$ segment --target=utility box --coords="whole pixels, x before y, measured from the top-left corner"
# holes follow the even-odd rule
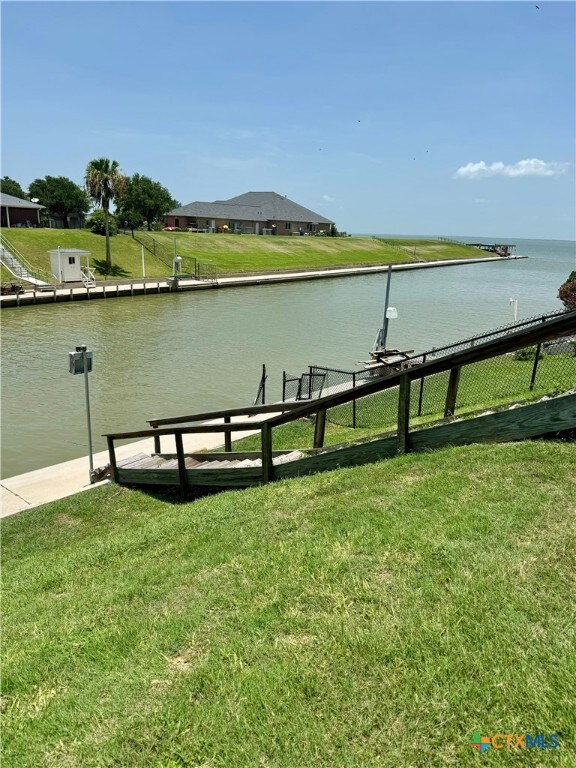
[[[58,249],[49,251],[50,256],[51,272],[58,283],[71,282],[82,282],[83,276],[82,270],[81,257],[85,257],[86,267],[89,268],[89,259],[91,252],[78,249]]]
[[[92,364],[93,354],[91,350],[84,353],[77,351],[69,353],[69,372],[74,375],[85,374],[84,363],[84,355],[85,353],[86,358],[87,367],[89,374],[92,370]]]

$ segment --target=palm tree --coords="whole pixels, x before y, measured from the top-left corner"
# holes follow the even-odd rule
[[[104,210],[105,224],[106,252],[106,269],[109,273],[112,267],[109,236],[109,210],[110,202],[115,201],[121,194],[125,187],[126,177],[120,172],[118,163],[105,158],[98,158],[87,164],[85,175],[85,186],[90,197]]]

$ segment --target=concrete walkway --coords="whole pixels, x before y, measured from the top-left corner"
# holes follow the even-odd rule
[[[0,483],[0,514],[1,518],[105,484],[108,480],[91,485],[89,481],[89,460],[87,456],[4,479]],[[223,435],[216,433],[183,435],[185,453],[213,449],[223,445]],[[153,438],[116,447],[116,458],[120,460],[141,452],[152,454],[154,450]],[[94,455],[94,468],[101,467],[109,463],[108,451],[104,451]],[[175,452],[174,440],[169,437],[162,437],[162,452]],[[234,433],[234,440],[258,433],[259,431],[258,430]],[[250,417],[250,421],[259,421],[277,414]],[[232,422],[241,420],[233,417]],[[249,420],[243,416],[244,421]],[[215,421],[207,423],[220,423]]]

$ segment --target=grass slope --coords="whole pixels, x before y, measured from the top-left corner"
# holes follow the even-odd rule
[[[253,768],[412,766],[540,765],[573,766],[576,762],[573,700],[575,619],[574,445],[542,442],[444,450],[213,497],[182,505],[109,485],[4,521],[4,767]],[[528,732],[560,733],[557,750],[490,750],[481,758],[469,744],[473,734]]]
[[[415,241],[417,246],[406,247],[393,245],[370,237],[338,238],[238,236],[217,234],[176,233],[177,249],[181,256],[214,261],[220,274],[361,265],[414,262],[413,252],[415,247],[417,256],[427,260],[459,258],[480,258],[485,255],[476,249],[456,244],[431,241]],[[7,237],[36,269],[50,271],[49,249],[74,247],[92,251],[91,263],[97,267],[102,266],[105,259],[105,237],[83,230],[23,229],[3,230]],[[129,236],[120,235],[111,238],[112,261],[116,268],[111,277],[141,277],[141,245]],[[167,266],[146,251],[146,277],[166,277]],[[174,234],[167,232],[153,233],[154,238],[165,244],[167,253],[173,246]],[[3,269],[2,280],[9,280],[11,276]]]

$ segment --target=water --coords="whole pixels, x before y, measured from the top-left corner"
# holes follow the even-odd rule
[[[311,363],[353,369],[367,357],[382,321],[386,274],[379,274],[299,283],[16,308],[2,311],[2,478],[87,454],[83,377],[68,374],[68,352],[83,342],[94,352],[94,372],[89,376],[95,451],[105,448],[101,433],[144,428],[146,419],[249,404],[256,394],[262,362],[268,364],[267,400],[280,398],[282,369],[297,375]],[[390,304],[398,308],[399,318],[389,323],[389,346],[420,351],[511,322],[510,297],[518,300],[518,318],[561,309],[556,290],[575,266],[575,242],[516,240],[518,253],[531,257],[525,260],[418,270],[393,274]]]

